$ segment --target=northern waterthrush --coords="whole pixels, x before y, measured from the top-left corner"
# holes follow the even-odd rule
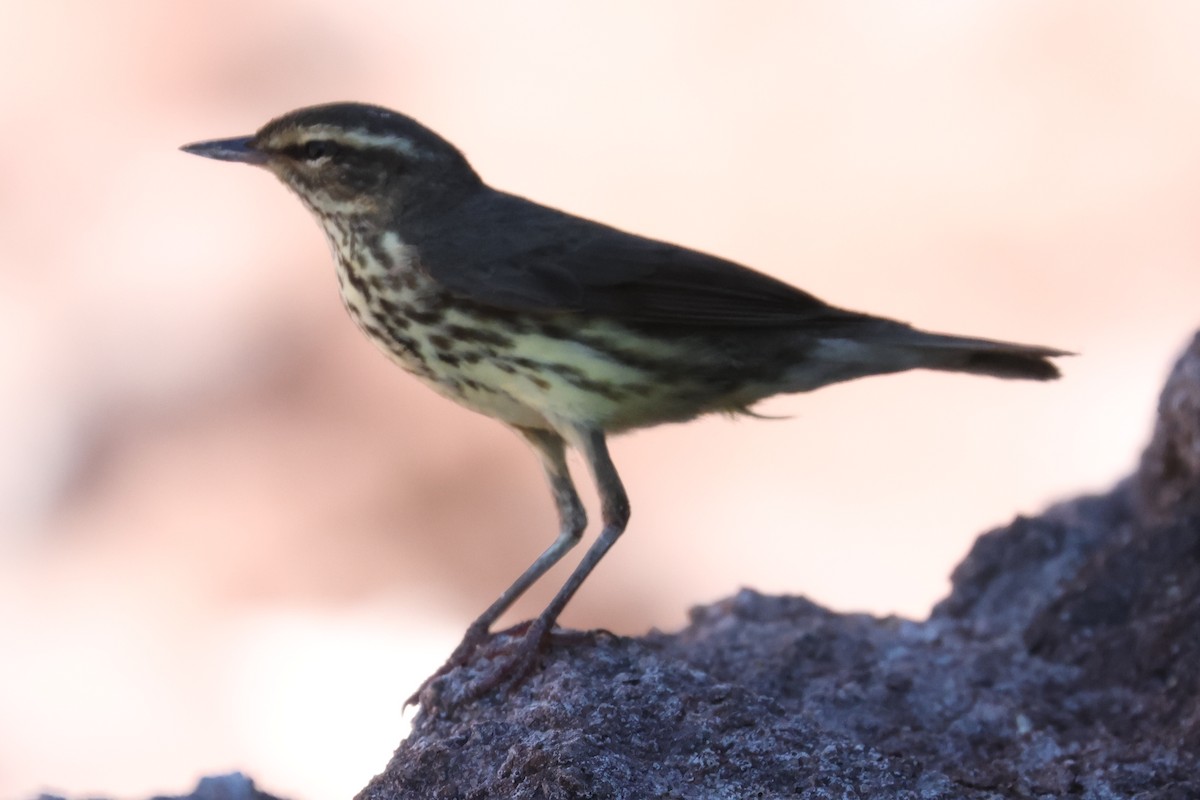
[[[529,624],[511,656],[477,683],[478,693],[527,672],[563,608],[627,526],[630,503],[605,445],[608,434],[720,412],[742,413],[763,398],[872,375],[920,368],[1045,381],[1060,374],[1048,358],[1067,354],[1057,349],[924,332],[899,322],[839,309],[776,279],[726,260],[625,232],[488,187],[454,146],[407,116],[369,105],[342,103],[300,109],[270,122],[252,136],[185,145],[188,153],[264,167],[290,187],[317,217],[332,245],[343,302],[358,326],[397,363],[440,393],[515,429],[537,450],[549,481],[560,520],[559,536],[471,626],[444,669],[466,662],[501,614],[581,538],[587,519],[565,462],[567,446],[582,453],[599,490],[604,528],[547,608]]]

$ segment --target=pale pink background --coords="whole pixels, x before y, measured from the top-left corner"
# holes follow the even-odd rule
[[[199,773],[243,767],[270,789],[302,798],[349,796],[381,767],[402,734],[400,702],[447,653],[466,624],[554,536],[554,515],[535,460],[512,434],[433,395],[378,356],[342,314],[323,237],[299,204],[264,173],[184,156],[175,147],[197,139],[242,134],[294,106],[343,98],[377,102],[411,113],[455,141],[494,184],[588,216],[725,255],[795,282],[834,303],[914,321],[927,328],[1055,345],[1080,352],[1053,386],[921,374],[876,379],[765,404],[782,422],[707,421],[634,434],[612,448],[635,505],[631,529],[568,610],[563,623],[633,633],[682,625],[687,607],[748,587],[807,595],[834,608],[924,615],[978,532],[1076,493],[1105,489],[1131,468],[1148,433],[1160,381],[1200,318],[1200,4],[1011,0],[801,3],[313,2],[69,3],[28,1],[0,5],[0,651],[0,796],[19,799],[42,789],[127,796],[185,789]],[[512,621],[536,613],[564,574],[560,569],[516,608]]]

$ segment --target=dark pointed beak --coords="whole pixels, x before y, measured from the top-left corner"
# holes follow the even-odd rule
[[[268,158],[267,154],[253,146],[253,137],[247,136],[188,144],[179,148],[185,152],[212,159],[246,163],[256,165],[264,164]]]

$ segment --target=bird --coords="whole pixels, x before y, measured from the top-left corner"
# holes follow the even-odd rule
[[[262,167],[284,183],[315,216],[331,245],[342,302],[357,326],[396,363],[435,391],[516,431],[538,454],[558,514],[558,535],[470,626],[446,663],[409,702],[437,677],[468,663],[485,642],[495,641],[494,622],[582,538],[588,518],[567,465],[568,449],[580,452],[598,491],[602,526],[597,537],[540,615],[508,631],[513,646],[466,692],[471,698],[518,683],[532,671],[565,606],[626,529],[630,516],[630,500],[607,447],[610,436],[665,423],[685,422],[706,414],[752,415],[757,401],[869,376],[921,369],[1044,381],[1061,374],[1051,359],[1072,354],[1048,347],[927,332],[894,320],[835,307],[788,283],[724,258],[620,230],[489,186],[455,145],[409,116],[378,106],[343,101],[297,109],[271,120],[252,135],[198,142],[180,148],[189,154]]]

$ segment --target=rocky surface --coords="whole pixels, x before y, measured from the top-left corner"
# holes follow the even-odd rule
[[[543,668],[507,697],[493,696],[450,712],[423,708],[386,770],[359,795],[359,800],[423,798],[993,798],[1200,798],[1200,436],[1200,336],[1178,364],[1163,394],[1157,428],[1137,473],[1105,496],[1081,498],[983,535],[955,574],[953,591],[925,622],[831,613],[799,597],[765,597],[750,591],[694,612],[686,630],[633,640],[599,634],[562,637],[545,657]],[[474,675],[469,667],[444,676],[428,699],[454,696]]]

